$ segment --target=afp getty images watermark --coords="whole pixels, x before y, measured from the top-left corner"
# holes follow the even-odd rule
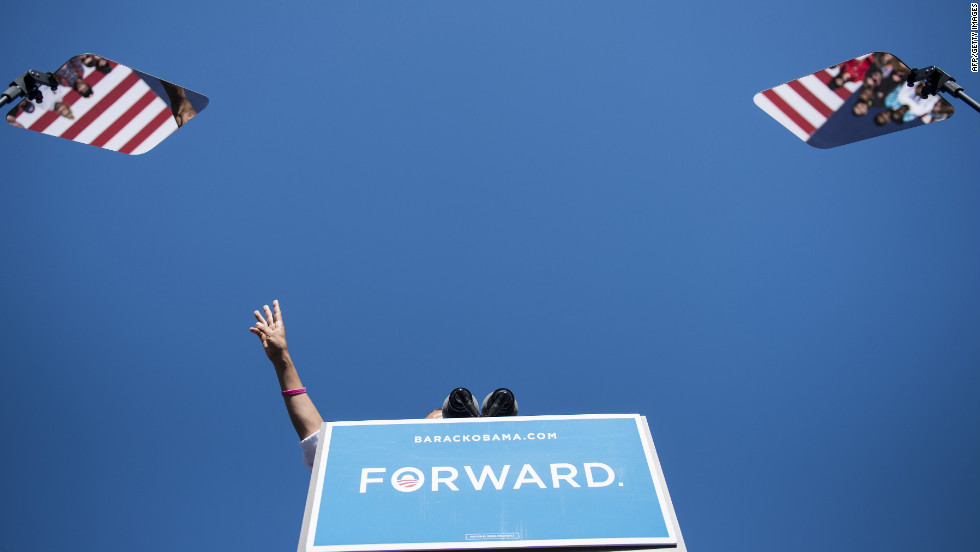
[[[971,71],[975,73],[978,72],[978,3],[971,3]]]

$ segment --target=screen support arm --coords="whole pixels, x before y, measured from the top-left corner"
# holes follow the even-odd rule
[[[9,88],[2,94],[0,94],[0,107],[22,96],[26,96],[29,100],[40,101],[43,97],[38,87],[42,85],[50,87],[52,91],[56,90],[58,86],[58,82],[53,73],[48,72],[44,73],[35,70],[31,70],[26,72],[9,84]]]
[[[934,66],[930,66],[922,69],[912,69],[907,80],[907,85],[911,86],[920,81],[924,82],[924,86],[921,92],[922,98],[943,91],[949,93],[954,97],[958,97],[977,111],[980,112],[980,103],[968,96],[960,85],[958,85],[952,77],[940,69]]]

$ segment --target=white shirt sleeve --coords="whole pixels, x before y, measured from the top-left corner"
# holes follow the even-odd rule
[[[302,450],[303,455],[303,459],[308,469],[312,470],[319,439],[319,432],[316,432],[300,441],[299,445]]]

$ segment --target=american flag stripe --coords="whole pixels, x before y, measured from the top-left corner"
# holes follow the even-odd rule
[[[792,105],[783,97],[784,91],[777,91],[778,88],[768,90],[763,93],[769,101],[777,107],[784,115],[788,117],[809,136],[818,128],[813,125]],[[785,88],[785,85],[780,86]]]
[[[86,68],[83,77],[83,81],[93,88],[93,92],[95,91],[96,87],[102,80],[113,73],[111,72],[107,75],[93,68]],[[74,104],[77,100],[82,98],[81,95],[72,89],[63,101],[70,104]],[[111,67],[115,67],[117,65],[110,62]],[[111,79],[108,81],[118,82]],[[123,76],[125,76],[125,71],[123,71]]]
[[[129,154],[141,154],[153,148],[178,128],[168,104],[135,72],[124,66],[113,63],[111,72],[105,74],[92,68],[86,68],[83,79],[93,90],[91,97],[85,98],[72,89],[64,90],[60,88],[56,95],[47,98],[43,106],[36,106],[33,113],[20,113],[15,120],[26,128]],[[74,119],[63,117],[52,111],[55,101],[60,101],[71,109]]]
[[[830,91],[842,100],[842,102],[847,100],[854,91],[861,86],[862,81],[850,81],[852,82],[845,83],[843,87]],[[827,85],[829,91],[829,84],[832,78],[840,72],[840,68],[831,68],[815,73],[819,80],[825,85]]]
[[[41,131],[53,122],[59,116],[44,109],[39,109],[36,105],[34,113],[21,113],[16,120],[26,128],[33,130]],[[96,84],[102,80],[105,75],[88,67],[84,81],[95,89]],[[60,101],[67,104],[73,104],[80,97],[77,93],[69,99],[68,93]],[[41,94],[54,94],[57,98],[57,92],[52,92],[48,89],[42,87]],[[36,122],[46,115],[51,119],[43,123]]]
[[[824,103],[802,83],[798,81],[792,81],[786,84],[801,98],[806,101],[809,106],[815,110],[825,119],[830,117],[834,110]]]
[[[814,130],[826,122],[827,116],[823,115],[787,84],[776,88],[774,92],[813,128]]]
[[[101,81],[105,75],[102,73],[91,68],[86,68],[86,73],[82,80],[94,89],[97,83]],[[61,101],[70,106],[74,105],[83,96],[73,89],[69,89]]]
[[[840,100],[846,101],[856,90],[862,86],[863,80],[862,81],[852,82],[845,83],[843,87],[836,89],[834,92],[842,99]]]
[[[138,82],[141,80],[135,73],[130,73],[120,84],[112,89],[108,94],[103,97],[83,115],[79,118],[77,115],[74,123],[59,136],[69,139],[73,139],[98,117],[107,110],[114,106],[115,102],[126,92]]]
[[[132,120],[157,97],[152,90],[147,90],[124,114],[114,121],[92,140],[87,143],[99,147],[103,147],[106,143]],[[134,91],[130,90],[127,95]]]
[[[67,105],[71,106],[79,99],[82,97],[80,94],[73,89],[69,89],[66,93],[62,98],[61,101]]]
[[[797,125],[769,100],[766,95],[762,93],[758,93],[754,98],[755,104],[795,135],[802,140],[806,141],[810,135]]]
[[[148,138],[159,133],[158,131],[165,131],[164,138],[177,128],[174,122],[174,127],[171,131],[165,124],[168,120],[173,121],[172,113],[168,109],[161,111],[128,142],[121,148],[118,151],[129,154],[133,153],[141,144],[148,141]],[[158,143],[163,138],[158,138],[154,144]],[[147,149],[143,149],[140,153],[144,153]]]
[[[49,126],[57,120],[59,116],[57,113],[50,111],[44,111],[41,115],[34,123],[29,126],[24,125],[26,128],[40,132],[44,132]],[[40,108],[35,108],[35,112],[42,111]]]
[[[96,85],[104,79],[112,75],[112,72],[106,74],[93,68],[86,67],[83,77],[84,82],[85,82],[94,89]],[[76,95],[72,100],[73,102],[80,98],[80,95]],[[109,63],[114,68],[117,64]]]
[[[55,125],[65,128],[57,128],[49,130],[50,126],[58,121],[60,117],[57,113],[51,111],[35,108],[35,112],[38,116],[32,124],[27,124],[21,123],[28,129],[55,135],[60,135],[63,130],[72,124],[71,120],[66,120],[59,125]],[[103,80],[104,74],[91,68],[87,68],[86,75],[83,80],[93,87],[93,97],[95,93],[95,84]],[[79,98],[82,96],[73,90],[71,90],[58,100],[72,108]],[[116,75],[117,79],[126,75]]]
[[[862,86],[863,80],[847,82],[843,86],[833,90],[828,85],[841,69],[829,68],[756,94],[754,101],[758,106],[801,139],[806,141],[841,107],[852,94]]]
[[[825,105],[834,113],[845,102],[822,81],[813,75],[809,75],[800,79],[799,82],[810,92],[817,97],[819,101]]]
[[[152,102],[148,107],[144,109],[127,125],[103,146],[108,149],[122,152],[124,147],[131,141],[147,126],[153,124],[154,119],[158,117],[162,117],[169,113],[169,109],[158,99]],[[172,126],[173,131],[177,129],[175,121]]]
[[[178,128],[169,108],[163,112],[164,116],[161,123],[154,132],[147,137],[138,147],[128,153],[135,155],[139,155],[145,153],[157,145],[172,133],[178,129]]]
[[[77,101],[82,99],[79,94],[75,101],[69,105],[76,120],[63,117],[52,111],[38,122],[44,121],[50,117],[46,125],[42,128],[30,127],[31,130],[35,130],[56,136],[60,136],[91,108],[97,104],[97,99],[102,98],[133,73],[129,69],[117,72],[113,71],[100,80],[99,84],[94,88],[92,97],[83,99],[86,101]],[[94,72],[99,73],[93,69],[89,69],[86,74],[90,75]],[[62,98],[62,103],[69,104]]]
[[[16,121],[25,127],[29,129],[39,118],[43,116],[45,112],[43,109],[38,109],[36,106],[34,111],[30,113],[22,112],[16,117]]]
[[[74,139],[81,142],[93,144],[93,141],[103,134],[110,126],[114,125],[117,119],[116,114],[116,109],[122,109],[126,106],[130,106],[139,101],[142,96],[148,93],[154,98],[156,97],[151,90],[148,90],[137,83],[123,94],[116,102],[116,106],[112,112],[104,112],[81,133]],[[106,140],[112,137],[110,135]]]

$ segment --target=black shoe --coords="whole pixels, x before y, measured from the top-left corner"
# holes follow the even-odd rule
[[[443,418],[454,418],[477,417],[480,415],[479,409],[475,400],[471,393],[467,389],[459,387],[453,390],[446,398],[443,405]]]
[[[511,391],[505,388],[500,388],[488,395],[483,401],[481,415],[483,417],[516,416],[518,413],[518,405],[516,399]]]

